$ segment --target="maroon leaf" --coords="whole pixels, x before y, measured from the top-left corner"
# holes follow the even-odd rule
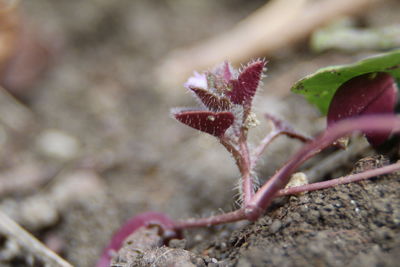
[[[218,137],[223,135],[228,128],[233,124],[234,120],[234,115],[230,112],[222,112],[200,111],[183,111],[174,114],[175,118],[179,121],[193,128],[210,134]]]
[[[241,104],[250,105],[251,101],[255,94],[260,82],[262,75],[263,69],[265,65],[265,62],[261,60],[252,63],[247,66],[239,75],[238,79],[231,80],[231,90],[228,94],[230,98],[233,103],[243,105]]]
[[[99,267],[105,267],[110,265],[111,258],[111,253],[120,249],[125,239],[126,238],[141,227],[148,227],[152,225],[157,225],[164,231],[164,235],[170,238],[175,237],[179,237],[180,233],[176,232],[174,229],[174,222],[167,216],[161,213],[155,212],[146,212],[137,215],[132,218],[125,223],[113,236],[107,247],[104,250],[96,266]]]
[[[389,74],[381,72],[377,73],[370,73],[361,75],[351,79],[343,84],[336,92],[330,104],[327,117],[328,121],[328,126],[340,120],[351,117],[370,114],[387,114],[394,113],[398,90],[394,78]],[[381,144],[389,137],[391,132],[378,133],[370,132],[365,132],[369,142],[375,147]]]
[[[191,87],[188,88],[193,91],[203,104],[209,109],[213,111],[218,111],[227,110],[230,108],[231,104],[229,99],[225,97],[220,97],[214,94],[207,90],[199,88]]]

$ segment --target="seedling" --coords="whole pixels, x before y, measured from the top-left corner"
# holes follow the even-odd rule
[[[164,237],[178,236],[182,229],[197,227],[204,227],[243,220],[255,221],[262,215],[275,197],[320,189],[360,180],[395,171],[400,169],[400,162],[380,168],[323,182],[295,187],[285,188],[292,175],[301,164],[318,153],[325,148],[334,144],[338,139],[348,135],[355,131],[366,132],[371,141],[379,134],[379,141],[389,138],[390,132],[400,132],[400,119],[393,114],[394,101],[397,95],[397,88],[392,77],[384,73],[378,73],[348,81],[337,92],[333,99],[328,118],[330,127],[313,139],[307,137],[293,129],[289,124],[270,115],[265,115],[266,119],[272,122],[273,128],[257,146],[250,146],[248,140],[248,133],[251,128],[257,126],[259,122],[252,110],[252,101],[258,89],[265,70],[266,61],[262,60],[252,61],[240,71],[235,70],[227,61],[212,71],[201,74],[197,73],[189,79],[185,86],[199,102],[200,106],[196,108],[177,108],[172,110],[172,116],[183,124],[216,137],[219,141],[233,157],[241,175],[241,206],[235,211],[204,218],[181,220],[172,220],[164,215],[157,213],[149,213],[138,215],[129,221],[117,234],[113,239],[109,248],[105,250],[102,260],[98,266],[106,266],[105,263],[109,262],[111,249],[117,250],[121,246],[123,237],[142,227],[146,227],[152,223],[156,223],[168,234]],[[285,135],[305,143],[303,147],[261,187],[256,189],[256,174],[255,169],[260,160],[261,156],[269,144],[280,135]],[[359,101],[354,96],[365,83],[372,88],[381,88],[364,92],[369,100],[361,103],[362,108],[354,113],[341,114],[336,102],[349,101],[345,105],[351,108],[358,105]],[[343,96],[341,91],[352,91],[348,97]],[[392,102],[389,108],[384,108],[388,99]],[[388,114],[380,114],[383,109]],[[371,86],[368,81],[372,82]]]

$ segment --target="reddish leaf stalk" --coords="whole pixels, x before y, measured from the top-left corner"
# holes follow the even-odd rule
[[[196,218],[184,220],[180,220],[175,222],[175,229],[179,230],[184,229],[199,227],[208,227],[213,225],[217,225],[227,223],[234,222],[246,219],[246,215],[245,214],[244,209],[239,209],[232,212],[230,212],[205,218]]]
[[[273,130],[268,133],[260,143],[253,153],[252,162],[252,166],[255,167],[258,161],[261,157],[268,145],[276,138],[281,135],[287,135],[288,137],[297,139],[302,142],[306,143],[307,142],[312,141],[312,138],[307,137],[298,133],[289,125],[283,121],[278,119],[273,116],[269,114],[265,114],[266,119],[269,119],[273,124]]]
[[[314,191],[324,189],[335,186],[343,184],[355,182],[367,179],[381,175],[391,173],[400,170],[400,163],[396,163],[387,166],[371,170],[334,179],[322,182],[315,183],[283,189],[279,190],[277,194],[273,197],[279,197],[291,195],[306,192]],[[219,215],[208,217],[209,218],[192,219],[177,221],[175,223],[175,229],[179,230],[184,229],[199,227],[209,227],[209,226],[227,223],[234,222],[247,219],[244,208],[235,211]]]
[[[324,189],[343,184],[355,182],[363,180],[385,174],[394,172],[400,170],[400,162],[394,164],[388,165],[380,168],[369,170],[359,173],[341,177],[339,178],[333,179],[326,181],[320,182],[299,186],[287,188],[279,190],[275,197],[279,197],[283,196],[296,194],[304,192],[316,191],[317,190]]]
[[[355,131],[362,131],[385,132],[389,131],[396,132],[400,131],[400,119],[392,115],[373,115],[369,116],[365,116],[343,120],[333,125],[327,129],[312,142],[306,145],[298,152],[272,177],[258,191],[248,206],[246,206],[246,215],[249,220],[256,220],[269,205],[276,194],[280,190],[289,182],[290,176],[298,167],[308,159],[340,138],[349,134]]]
[[[240,150],[243,160],[243,164],[242,169],[243,167],[242,180],[242,188],[243,200],[244,206],[248,205],[252,198],[254,194],[254,188],[253,184],[254,182],[251,173],[252,168],[251,163],[249,150],[247,142],[247,129],[242,128],[241,135],[239,139]]]
[[[387,131],[400,132],[400,119],[392,115],[376,115],[374,116],[365,116],[341,121],[327,129],[312,142],[307,144],[301,149],[272,177],[257,192],[245,207],[232,212],[207,218],[193,219],[177,222],[177,229],[207,226],[233,222],[245,219],[253,221],[259,218],[269,205],[273,198],[284,195],[292,194],[326,188],[332,186],[370,178],[379,175],[392,172],[400,168],[400,163],[395,164],[372,170],[320,183],[310,184],[299,187],[287,189],[283,189],[289,181],[291,176],[301,164],[325,148],[331,145],[334,141],[355,131],[370,131],[383,132]]]

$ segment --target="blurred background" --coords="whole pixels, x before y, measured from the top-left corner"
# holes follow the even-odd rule
[[[312,135],[324,128],[324,119],[299,96],[290,95],[290,87],[296,81],[323,66],[348,63],[371,54],[399,46],[400,2],[393,0],[277,0],[265,1],[223,0],[219,1],[171,0],[67,0],[40,0],[26,1],[0,0],[0,210],[33,234],[49,247],[77,266],[92,266],[112,234],[123,221],[142,211],[162,211],[174,218],[209,215],[221,208],[226,211],[235,207],[238,174],[233,161],[213,137],[201,134],[174,121],[169,114],[171,107],[196,105],[182,85],[193,72],[206,70],[225,60],[230,60],[237,68],[254,58],[262,57],[268,60],[268,72],[256,101],[256,111],[260,119],[263,112],[269,112],[287,120],[303,132]],[[277,169],[300,144],[282,137],[270,148],[260,169],[260,180],[264,180]],[[35,256],[22,246],[10,252],[6,246],[0,246],[0,266],[16,266],[15,262],[27,265]],[[259,141],[268,129],[268,124],[262,121],[263,126],[255,129],[252,138]],[[0,234],[1,243],[13,241],[8,237]],[[207,239],[208,230],[199,230]]]

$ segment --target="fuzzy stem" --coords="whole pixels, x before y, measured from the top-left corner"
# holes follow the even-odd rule
[[[233,157],[235,160],[235,162],[241,174],[242,172],[243,174],[243,168],[242,170],[243,162],[243,158],[241,152],[232,145],[226,138],[222,137],[219,140],[220,142]]]
[[[389,173],[395,172],[400,170],[400,162],[393,164],[383,167],[362,172],[361,173],[353,174],[326,181],[309,184],[304,185],[300,186],[292,187],[279,190],[275,197],[297,194],[299,193],[313,191],[327,188],[343,184],[359,181],[373,177]]]
[[[304,143],[312,141],[312,138],[303,135],[294,130],[290,125],[283,121],[270,114],[265,114],[265,118],[271,121],[273,125],[273,130],[266,135],[255,150],[252,159],[252,166],[256,166],[257,163],[261,157],[265,150],[268,145],[277,137],[282,134],[286,135],[291,138],[297,139]]]
[[[313,191],[327,188],[339,185],[363,180],[400,170],[400,162],[393,164],[383,167],[345,176],[327,181],[316,183],[300,186],[279,190],[277,194],[273,197],[278,197],[296,194],[304,192]],[[246,219],[245,209],[238,209],[238,210],[231,212],[219,215],[212,216],[206,218],[192,219],[177,221],[174,224],[174,228],[177,230],[199,227],[208,227],[212,225],[216,225],[226,223],[234,222]]]
[[[196,219],[196,218],[184,220],[176,221],[174,225],[175,230],[179,230],[183,229],[199,227],[208,227],[214,225],[222,224],[232,222],[234,222],[246,219],[244,209],[238,209],[238,210],[231,212],[226,213],[205,218],[200,218]]]
[[[282,133],[280,130],[276,130],[276,129],[268,133],[260,143],[259,145],[255,150],[254,154],[252,158],[252,163],[254,167],[258,161],[268,145],[277,137]]]
[[[252,168],[250,154],[247,142],[247,136],[248,128],[246,127],[242,127],[241,130],[241,134],[239,138],[239,143],[240,151],[243,160],[242,165],[243,172],[241,173],[242,175],[242,193],[243,205],[246,206],[249,204],[254,195],[254,192],[253,179],[251,175]]]
[[[188,228],[209,226],[237,221],[246,219],[254,221],[262,214],[271,202],[274,197],[321,189],[341,184],[357,181],[392,172],[400,169],[400,163],[393,164],[388,166],[323,182],[281,190],[288,182],[292,173],[305,161],[323,149],[329,146],[340,137],[347,135],[355,131],[365,131],[384,132],[390,130],[396,132],[400,132],[400,119],[392,115],[382,115],[378,116],[366,116],[344,120],[328,128],[312,142],[307,144],[298,152],[272,177],[268,181],[264,186],[259,189],[245,208],[224,214],[204,218],[184,220],[175,222],[175,228],[178,230]]]
[[[247,143],[247,138],[246,133],[242,129],[239,141],[239,146],[240,150],[237,150],[227,139],[223,137],[219,139],[221,144],[226,148],[229,153],[231,153],[235,160],[235,162],[241,174],[242,186],[242,198],[244,201],[244,205],[247,205],[250,201],[254,194],[253,182],[251,175],[251,168],[250,155]]]
[[[240,145],[243,156],[244,162],[242,177],[242,189],[244,205],[246,206],[250,202],[253,197],[254,194],[253,179],[251,175],[251,166],[247,144],[245,143],[241,143]]]
[[[247,218],[250,220],[256,220],[265,210],[270,204],[272,200],[280,189],[281,189],[289,182],[291,174],[304,162],[312,156],[328,146],[341,137],[349,134],[355,131],[366,131],[381,132],[394,131],[398,132],[400,129],[400,119],[392,115],[377,115],[373,116],[365,116],[343,120],[335,124],[328,128],[312,142],[306,145],[292,157],[290,161],[283,166],[280,170],[263,185],[254,196],[250,203],[245,209]]]

